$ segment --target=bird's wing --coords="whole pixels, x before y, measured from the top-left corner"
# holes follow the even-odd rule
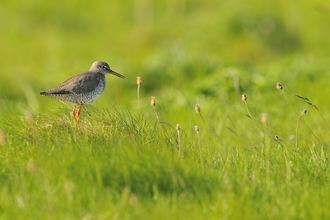
[[[57,87],[46,91],[43,93],[50,94],[71,94],[78,93],[76,94],[83,93],[88,93],[94,90],[99,84],[102,79],[103,81],[102,76],[104,79],[104,75],[95,73],[92,73],[88,71],[86,72],[78,75],[71,78],[67,80]]]

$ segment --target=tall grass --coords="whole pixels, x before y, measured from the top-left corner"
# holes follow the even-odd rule
[[[323,146],[305,145],[308,140],[301,135],[300,144],[302,151],[293,151],[295,146],[276,137],[274,142],[264,141],[257,133],[249,131],[247,123],[242,123],[243,113],[240,118],[236,117],[228,123],[241,124],[237,128],[239,136],[231,137],[231,131],[221,132],[210,138],[211,161],[203,160],[203,155],[208,155],[208,149],[203,147],[198,127],[188,130],[175,129],[169,126],[158,127],[161,123],[157,114],[156,119],[115,106],[109,109],[100,109],[88,105],[88,114],[83,115],[79,124],[72,122],[68,108],[42,113],[34,113],[20,110],[17,105],[7,102],[0,109],[2,117],[0,131],[0,150],[2,171],[0,175],[1,187],[0,205],[2,218],[17,218],[25,216],[35,219],[78,219],[85,218],[108,219],[158,218],[162,216],[173,219],[186,219],[217,218],[221,216],[225,219],[240,218],[243,214],[237,214],[237,209],[245,210],[244,218],[271,218],[275,219],[290,218],[310,218],[317,219],[320,215],[329,216],[328,210],[324,208],[328,203],[328,178],[330,174],[326,168],[329,157],[329,150]],[[181,120],[184,128],[191,127],[193,120],[192,113],[186,113]],[[250,118],[254,121],[258,129],[262,129],[254,119],[246,103],[246,109]],[[171,120],[171,112],[162,116],[166,120]],[[155,99],[150,105],[156,106]],[[222,138],[221,145],[216,140]],[[259,148],[267,148],[260,152]],[[179,112],[185,112],[184,107]],[[255,146],[249,149],[248,145]]]

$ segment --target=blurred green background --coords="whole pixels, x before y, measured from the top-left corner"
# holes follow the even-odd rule
[[[95,60],[107,61],[112,69],[126,76],[125,80],[107,75],[107,87],[103,95],[97,102],[96,106],[105,107],[113,105],[117,100],[121,106],[136,109],[136,76],[143,76],[143,82],[140,96],[145,106],[149,105],[151,95],[158,97],[166,96],[168,103],[178,104],[183,93],[197,103],[208,97],[214,97],[220,102],[225,104],[239,98],[241,93],[251,91],[266,92],[274,88],[277,81],[287,85],[306,83],[315,80],[325,84],[320,93],[328,91],[326,83],[329,79],[330,31],[330,2],[326,0],[311,1],[303,0],[277,0],[273,1],[251,0],[207,0],[203,1],[191,0],[157,0],[87,1],[44,1],[40,0],[16,1],[2,0],[0,4],[0,75],[0,100],[10,100],[21,103],[33,111],[40,111],[47,107],[61,107],[61,103],[39,95],[39,92],[57,86],[68,78],[88,70]],[[304,92],[307,87],[299,87],[298,92]]]

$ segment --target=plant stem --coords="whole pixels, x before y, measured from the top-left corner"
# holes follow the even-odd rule
[[[139,94],[140,86],[138,83],[137,92],[138,105],[138,109],[140,112],[139,101]]]
[[[296,128],[296,152],[298,149],[298,129],[299,121],[301,118],[303,114],[301,114],[298,119],[297,125]]]
[[[202,157],[201,143],[201,139],[198,131],[196,131],[198,138],[200,153],[200,160],[202,168],[203,168]]]
[[[290,101],[283,90],[281,90],[287,101],[290,105],[294,111],[297,115],[298,117],[299,115],[292,105]],[[319,142],[320,144],[321,142],[309,127],[303,119],[301,119],[303,122],[307,127],[313,135]]]
[[[203,118],[201,113],[199,113],[201,117],[204,124],[206,137],[207,143],[208,157],[210,157],[209,145],[208,140],[207,129],[206,124],[204,118]]]
[[[178,156],[180,159],[181,153],[181,143],[180,132],[181,131],[177,130],[178,135],[179,149]]]
[[[158,114],[156,110],[155,106],[153,106],[154,111],[159,125],[161,137],[161,141],[162,139],[162,131],[160,119],[159,120]]]
[[[265,134],[273,140],[275,141],[277,140],[272,137],[261,128],[252,116],[249,110],[247,105],[247,101],[243,101],[245,102],[245,104],[248,114],[250,117],[254,122],[259,129]]]

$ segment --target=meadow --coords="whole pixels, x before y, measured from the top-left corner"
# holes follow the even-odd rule
[[[0,86],[0,219],[267,219],[328,219],[330,215],[329,133],[330,129],[329,44],[329,3],[323,0],[313,4],[308,1],[275,1],[271,3],[256,0],[242,1],[151,1],[86,2],[72,1],[45,2],[35,0],[28,2],[2,1],[0,5],[0,29],[0,50],[1,77]],[[124,80],[108,75],[106,89],[97,102],[82,109],[80,123],[75,123],[71,116],[72,108],[50,98],[39,96],[39,92],[56,86],[71,76],[87,71],[95,60],[107,61],[112,69],[126,76]],[[142,77],[138,98],[137,77]],[[155,97],[155,106],[151,105],[151,97]],[[284,89],[276,88],[280,82]],[[241,100],[244,93],[248,99]]]

